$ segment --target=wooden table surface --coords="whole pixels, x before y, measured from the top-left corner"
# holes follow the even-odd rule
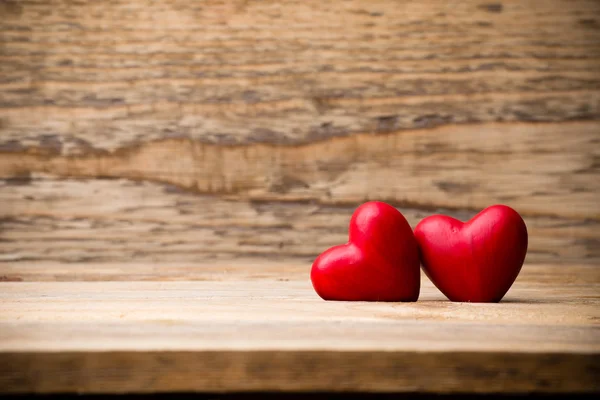
[[[218,264],[196,268],[206,272],[195,281],[155,281],[153,275],[159,269],[158,277],[186,266],[115,265],[109,270],[96,270],[97,274],[113,275],[118,269],[122,278],[117,281],[54,282],[0,282],[0,392],[142,392],[187,391],[398,391],[448,393],[459,392],[591,392],[600,390],[600,270],[594,266],[568,266],[528,265],[503,301],[498,304],[450,303],[426,280],[418,303],[323,302],[314,292],[308,279],[309,265],[255,264],[240,262],[235,270]],[[80,265],[62,266],[62,272],[77,271]],[[247,272],[260,269],[262,275],[250,278]],[[57,272],[51,267],[46,273],[51,277]]]

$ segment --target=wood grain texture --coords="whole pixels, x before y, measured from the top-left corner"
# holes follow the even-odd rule
[[[474,211],[495,203],[509,204],[525,215],[544,215],[584,221],[600,219],[598,152],[600,125],[600,31],[597,27],[600,4],[595,1],[506,1],[501,3],[429,1],[346,1],[320,2],[206,1],[200,5],[185,1],[161,2],[114,0],[100,4],[64,1],[31,1],[3,2],[0,26],[2,78],[0,85],[0,177],[13,178],[43,172],[62,177],[112,177],[166,182],[206,194],[235,195],[241,199],[313,201],[324,204],[353,204],[372,198],[423,208],[453,208]]]
[[[593,266],[581,267],[576,274],[560,266],[527,267],[501,304],[450,303],[426,280],[419,303],[324,302],[314,293],[305,274],[287,273],[287,281],[281,281],[282,273],[275,270],[260,279],[195,282],[88,282],[75,284],[56,282],[0,282],[0,357],[0,392],[112,392],[278,390],[372,391],[473,392],[591,392],[599,390],[600,333],[599,269]],[[78,273],[78,265],[64,265],[65,272]],[[129,274],[128,264],[117,264],[123,275]]]
[[[55,179],[34,175],[28,179],[0,181],[0,266],[0,275],[27,280],[36,279],[81,280],[94,279],[113,279],[114,275],[101,273],[93,264],[117,263],[148,264],[159,274],[164,264],[181,265],[187,263],[209,265],[215,261],[234,267],[235,263],[249,261],[259,269],[264,260],[278,262],[284,271],[287,263],[309,265],[320,252],[333,245],[347,242],[348,225],[355,206],[333,206],[307,202],[244,201],[216,196],[202,196],[167,185],[118,179]],[[525,216],[530,238],[527,263],[598,264],[600,260],[600,222],[592,219],[583,220],[545,216]],[[413,227],[423,218],[435,212],[442,212],[466,221],[475,214],[471,211],[439,209],[425,210],[412,207],[399,207]],[[83,263],[78,275],[55,274],[54,278],[38,274],[36,265],[43,269],[52,264],[60,271],[60,263]],[[190,279],[188,271],[178,277],[172,271],[173,279]],[[85,265],[90,265],[90,271],[83,271]]]
[[[61,176],[148,179],[166,182],[205,193],[234,195],[242,199],[273,200],[311,200],[328,204],[353,204],[370,199],[380,199],[427,208],[434,207],[480,209],[497,202],[508,203],[525,215],[541,214],[586,219],[600,220],[600,169],[598,165],[600,134],[596,123],[569,123],[557,125],[491,125],[483,135],[479,126],[405,132],[382,136],[360,135],[297,147],[275,147],[264,145],[226,147],[177,139],[164,140],[110,154],[65,157],[42,154],[4,154],[0,163],[0,177],[26,176],[32,172],[45,172]]]
[[[360,133],[377,133],[447,124],[508,121],[560,121],[578,119],[599,119],[600,34],[597,28],[600,5],[595,0],[561,1],[508,1],[490,4],[478,0],[460,1],[345,1],[206,1],[199,5],[189,1],[152,2],[114,0],[95,5],[87,2],[23,0],[4,4],[2,23],[2,112],[4,145],[60,146],[63,153],[91,148],[113,150],[135,143],[175,136],[217,143],[296,143]]]

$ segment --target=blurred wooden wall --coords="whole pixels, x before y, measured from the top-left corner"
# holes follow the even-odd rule
[[[304,269],[323,248],[345,241],[347,224],[354,207],[370,198],[398,205],[413,225],[425,216],[439,211],[465,219],[488,205],[504,202],[525,216],[531,236],[528,262],[598,263],[600,255],[600,4],[597,0],[432,1],[350,0],[312,1],[231,0],[183,1],[117,0],[104,1],[0,1],[0,274],[6,279],[26,279],[35,275],[35,268],[58,270],[63,262],[85,262],[110,275],[110,264],[124,261],[163,266],[273,261],[292,260]]]

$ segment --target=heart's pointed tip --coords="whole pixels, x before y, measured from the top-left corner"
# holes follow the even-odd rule
[[[404,299],[395,301],[395,302],[406,303],[414,303],[418,302],[418,298],[411,298],[407,299]]]
[[[498,304],[501,300],[496,299],[480,298],[457,299],[455,299],[457,298],[448,298],[451,302],[456,303],[462,303],[483,304]]]
[[[378,296],[374,297],[370,296],[338,296],[334,294],[319,293],[317,290],[317,293],[322,300],[327,301],[350,302],[370,302],[393,303],[413,303],[418,301],[419,295],[401,296],[397,296],[386,298],[387,297]]]

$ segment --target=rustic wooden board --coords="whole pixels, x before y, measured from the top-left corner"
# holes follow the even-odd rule
[[[314,257],[322,248],[343,239],[347,214],[363,200],[386,200],[402,208],[413,224],[428,213],[442,211],[465,219],[492,203],[508,204],[524,215],[532,232],[530,262],[598,263],[600,208],[600,55],[599,2],[590,0],[466,1],[258,1],[151,2],[147,0],[88,2],[22,0],[0,3],[0,178],[5,179],[0,200],[2,260],[61,261],[141,259],[170,260],[236,256]],[[112,178],[165,183],[219,199],[161,195],[160,189],[132,188],[133,183],[88,182],[82,186],[54,181],[67,178]],[[95,197],[116,203],[114,210],[100,218]],[[206,227],[207,218],[217,218],[223,229]],[[189,235],[192,219],[204,221]],[[130,195],[140,205],[125,205]],[[58,240],[50,245],[49,232]],[[253,235],[259,223],[265,228]]]
[[[483,132],[479,125],[393,133],[381,136],[359,135],[301,146],[268,146],[264,145],[228,146],[206,144],[180,139],[165,139],[107,154],[93,152],[86,156],[69,156],[14,152],[2,155],[0,162],[0,178],[27,177],[33,172],[44,172],[65,177],[104,177],[154,180],[176,185],[203,193],[227,195],[241,199],[299,201],[312,201],[324,204],[351,204],[370,199],[388,200],[403,205],[429,209],[438,207],[445,208],[480,209],[495,203],[507,203],[526,215],[546,215],[582,220],[600,220],[600,169],[598,165],[600,132],[600,123],[576,123],[526,125],[512,124],[489,124]]]
[[[106,1],[102,5],[64,2],[5,2],[2,8],[2,81],[0,85],[0,146],[5,153],[0,164],[0,177],[26,176],[33,172],[49,172],[63,176],[107,176],[164,181],[206,193],[233,193],[245,199],[298,199],[351,204],[373,197],[422,206],[478,209],[496,202],[509,203],[526,213],[598,220],[598,143],[600,99],[600,32],[597,28],[600,5],[595,1],[509,1],[498,3],[434,1],[430,2],[290,1],[284,3],[235,1],[194,3],[186,1],[155,3],[140,1]]]
[[[597,16],[600,6],[596,0],[510,0],[494,3],[477,0],[459,1],[345,1],[291,0],[283,1],[209,0],[199,4],[185,0],[163,2],[116,0],[95,4],[87,2],[3,1],[1,23],[2,98],[3,144],[6,149],[33,146],[61,153],[89,153],[91,149],[115,150],[133,144],[168,138],[193,139],[216,143],[298,143],[358,133],[380,133],[452,124],[487,123],[505,121],[561,121],[598,119],[600,46]]]
[[[426,280],[419,303],[324,302],[312,291],[305,270],[285,273],[275,270],[258,279],[194,282],[5,282],[0,286],[0,392],[76,392],[233,391],[258,390],[391,391],[456,392],[587,392],[600,390],[600,296],[600,269],[589,265],[572,271],[559,266],[528,266],[501,304],[450,303]],[[128,264],[120,265],[122,277],[130,274]],[[63,268],[77,273],[78,265]]]
[[[256,265],[264,264],[265,260],[296,263],[310,263],[324,249],[347,241],[347,228],[355,205],[335,206],[306,202],[279,202],[249,201],[189,193],[168,185],[121,180],[75,179],[50,179],[44,176],[34,176],[27,180],[0,180],[0,276],[25,280],[36,279],[39,270],[54,262],[60,272],[60,263],[82,263],[77,275],[56,274],[54,279],[68,280],[87,279],[101,273],[96,267],[84,272],[85,265],[114,262],[155,265],[157,274],[165,263],[177,264],[188,263],[209,265],[216,261],[233,269],[238,260],[251,258]],[[600,221],[590,218],[583,219],[538,215],[524,216],[530,235],[527,262],[598,265],[600,258]],[[415,207],[399,207],[413,227],[423,218],[438,211],[465,220],[474,215],[474,210],[438,209],[428,210]],[[178,279],[186,279],[186,273]]]

